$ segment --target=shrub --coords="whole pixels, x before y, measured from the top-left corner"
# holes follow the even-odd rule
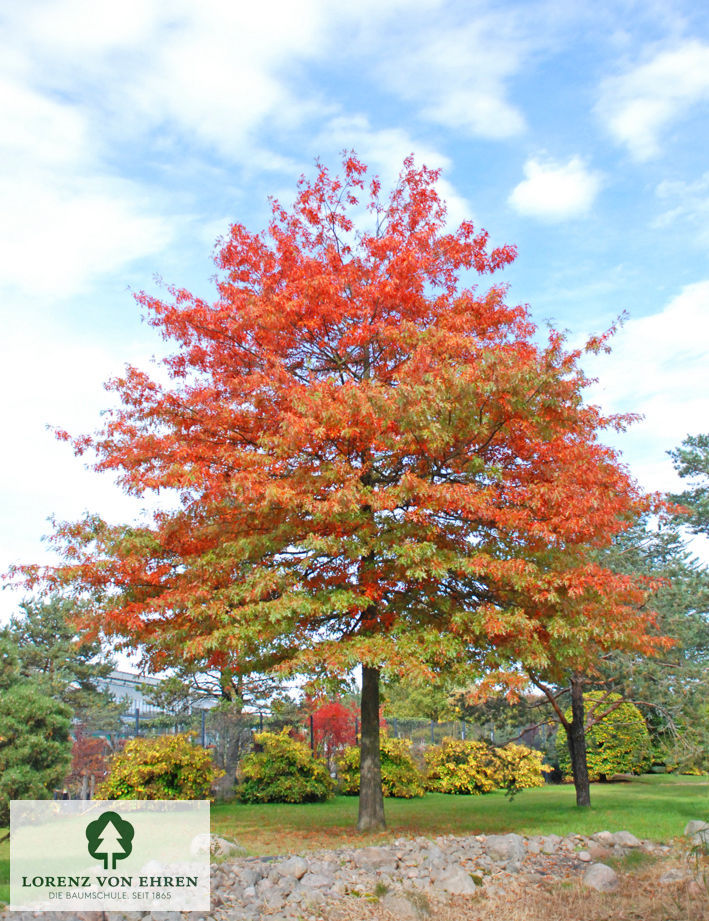
[[[380,741],[382,785],[384,797],[411,798],[423,796],[425,792],[424,778],[416,766],[410,752],[411,744],[409,740],[392,738],[381,736]],[[359,794],[360,774],[360,749],[356,747],[349,747],[337,758],[338,772],[341,787],[340,792],[346,795],[355,795]]]
[[[652,761],[650,736],[640,711],[634,704],[625,701],[598,723],[586,731],[588,773],[590,780],[606,779],[617,773],[641,773],[649,768]],[[557,732],[556,745],[560,769],[567,778],[571,776],[571,767],[566,734],[561,726]],[[619,694],[604,695],[600,692],[590,692],[585,695],[586,712],[594,702],[600,702],[599,707],[604,708],[621,699]],[[571,708],[566,711],[566,717],[571,720]]]
[[[332,795],[334,785],[323,761],[314,757],[307,744],[288,735],[288,729],[276,733],[264,731],[255,735],[255,741],[260,750],[248,755],[242,760],[240,768],[241,782],[237,792],[240,800],[246,803],[267,803],[271,802],[298,803],[324,801]]]
[[[208,798],[212,784],[223,772],[213,767],[211,751],[193,745],[187,733],[146,738],[131,739],[122,750],[111,759],[108,778],[96,788],[96,797],[101,799],[133,799],[142,800],[165,799],[171,800]]]
[[[498,764],[490,747],[485,743],[480,741],[445,738],[440,745],[427,749],[425,756],[427,771],[427,789],[437,792],[453,794],[482,794],[495,789]]]
[[[553,769],[543,765],[544,753],[520,744],[509,743],[503,747],[493,750],[498,764],[496,778],[496,786],[513,793],[523,789],[543,786],[545,782],[544,773],[551,773]]]
[[[427,788],[432,791],[453,794],[475,795],[490,792],[495,789],[505,789],[513,793],[521,789],[544,785],[543,753],[523,746],[510,743],[503,748],[495,748],[482,741],[447,738],[440,745],[428,749],[425,754],[427,769]]]
[[[15,685],[0,695],[0,827],[9,826],[9,802],[14,799],[46,799],[63,780],[70,764],[71,742],[69,737],[71,722],[71,711],[69,707],[47,696],[31,680]]]

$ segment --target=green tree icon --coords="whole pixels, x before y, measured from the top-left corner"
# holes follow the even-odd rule
[[[88,843],[88,851],[92,857],[103,860],[104,869],[115,869],[117,860],[123,859],[131,854],[134,834],[134,826],[116,813],[108,810],[87,826],[85,832]]]

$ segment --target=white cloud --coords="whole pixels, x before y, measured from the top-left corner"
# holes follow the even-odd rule
[[[582,216],[589,211],[601,187],[601,176],[596,172],[590,171],[579,157],[573,157],[565,164],[531,158],[524,165],[525,179],[514,188],[508,199],[509,204],[519,213],[544,220],[557,221]]]
[[[709,101],[709,45],[698,40],[688,40],[672,49],[660,52],[647,62],[617,76],[610,77],[603,82],[597,111],[611,134],[618,142],[626,145],[633,157],[642,161],[658,155],[661,151],[661,135],[672,122],[681,118],[695,105]]]
[[[659,200],[670,207],[655,220],[653,226],[659,229],[667,227],[677,222],[685,221],[691,228],[692,238],[704,246],[709,245],[709,171],[694,182],[686,182],[677,180],[661,182],[655,191]]]
[[[41,4],[18,5],[12,16],[15,44],[24,49],[26,61],[41,60],[42,68],[24,73],[39,87],[66,94],[91,107],[96,126],[105,138],[138,139],[158,130],[166,142],[207,146],[223,155],[248,157],[252,132],[266,123],[287,130],[321,108],[317,92],[309,98],[294,91],[295,81],[287,79],[288,68],[328,47],[324,35],[330,22],[328,5],[320,0],[276,0],[254,4],[228,2],[224,0],[177,0],[167,5],[158,0],[131,0],[118,6],[84,0],[50,0]]]
[[[134,259],[159,251],[170,241],[172,234],[169,222],[158,214],[155,200],[140,184],[111,176],[102,168],[99,154],[101,143],[95,138],[87,110],[35,90],[15,78],[0,79],[0,155],[6,168],[0,182],[3,219],[0,225],[0,289],[64,297],[85,289],[89,283],[104,273],[115,271]]]
[[[633,471],[647,488],[669,490],[680,486],[665,452],[679,444],[687,434],[705,431],[709,428],[709,396],[706,385],[709,362],[709,279],[687,286],[658,313],[629,320],[613,339],[611,356],[586,357],[584,367],[599,381],[590,389],[589,398],[609,411],[642,413],[645,419],[634,425],[619,441],[625,451],[633,456]]]
[[[427,120],[470,135],[492,139],[505,139],[521,133],[525,128],[524,115],[507,99],[507,81],[519,71],[527,50],[527,43],[516,33],[513,13],[483,13],[475,11],[467,22],[453,26],[438,25],[429,21],[410,33],[404,30],[397,43],[398,54],[382,54],[382,60],[377,69],[388,87],[401,97],[418,105],[422,116]]]
[[[0,181],[0,198],[3,203],[3,221],[0,225],[0,287],[32,294],[65,297],[81,292],[98,277],[122,268],[127,263],[163,249],[171,241],[172,231],[167,219],[145,212],[140,188],[131,182],[102,177],[84,179],[54,176],[40,172]]]

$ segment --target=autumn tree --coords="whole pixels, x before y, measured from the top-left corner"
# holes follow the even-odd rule
[[[598,562],[604,555],[599,546],[579,544],[576,548],[551,548],[536,557],[537,586],[510,585],[499,588],[499,603],[520,613],[512,630],[500,630],[495,640],[484,653],[488,674],[475,691],[481,700],[495,687],[504,686],[513,697],[530,682],[545,696],[566,737],[578,807],[587,807],[591,805],[586,740],[587,732],[621,705],[622,699],[603,693],[587,709],[583,691],[594,687],[601,678],[603,664],[609,655],[620,652],[638,657],[654,655],[672,643],[659,630],[655,613],[650,611],[647,601],[658,583],[644,574],[616,572]],[[567,694],[570,699],[570,707],[563,701]]]
[[[641,499],[613,451],[599,443],[599,432],[624,422],[583,403],[584,373],[557,331],[541,343],[525,306],[509,306],[499,283],[483,293],[465,286],[471,275],[490,275],[514,260],[513,247],[489,248],[487,234],[466,221],[452,230],[436,188],[438,173],[408,160],[388,197],[355,156],[346,155],[339,178],[321,166],[312,182],[303,178],[292,209],[273,201],[273,219],[262,234],[236,223],[217,250],[217,295],[213,303],[174,287],[164,297],[138,296],[150,322],[177,346],[159,378],[133,366],[109,385],[121,400],[97,434],[73,440],[77,452],[93,451],[95,470],[113,472],[129,493],[172,492],[175,510],[156,512],[151,525],[111,526],[95,515],[59,527],[53,538],[65,561],[51,571],[24,570],[93,602],[85,627],[142,647],[156,668],[176,659],[237,663],[244,672],[275,670],[319,675],[362,667],[360,830],[384,826],[379,753],[379,684],[382,668],[433,675],[444,664],[484,661],[489,649],[524,632],[534,615],[508,601],[510,586],[534,596],[575,590],[562,573],[538,563],[543,549],[604,543]]]

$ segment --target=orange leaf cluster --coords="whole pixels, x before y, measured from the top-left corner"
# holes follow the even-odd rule
[[[182,289],[169,289],[166,299],[138,296],[148,318],[178,349],[166,362],[167,384],[132,366],[109,386],[121,397],[99,434],[74,440],[76,452],[95,451],[97,470],[113,472],[130,493],[171,492],[176,510],[157,514],[149,527],[112,527],[94,516],[58,527],[53,540],[65,556],[62,567],[25,573],[95,600],[85,627],[143,645],[157,665],[176,657],[210,662],[239,661],[243,668],[348,669],[358,662],[431,670],[453,660],[489,664],[511,651],[521,660],[540,661],[559,648],[581,657],[594,646],[649,647],[642,586],[584,562],[583,548],[605,545],[647,505],[614,452],[598,439],[604,430],[629,423],[631,417],[608,417],[582,400],[587,380],[579,366],[580,350],[570,350],[556,331],[542,343],[525,307],[507,305],[504,285],[482,292],[464,285],[472,274],[490,274],[514,260],[514,247],[489,248],[487,234],[467,222],[451,231],[436,188],[437,172],[407,161],[388,198],[352,153],[336,178],[321,166],[312,182],[304,179],[290,211],[273,201],[273,220],[262,234],[235,224],[217,252],[217,297],[211,304]],[[606,347],[603,335],[587,347]]]

